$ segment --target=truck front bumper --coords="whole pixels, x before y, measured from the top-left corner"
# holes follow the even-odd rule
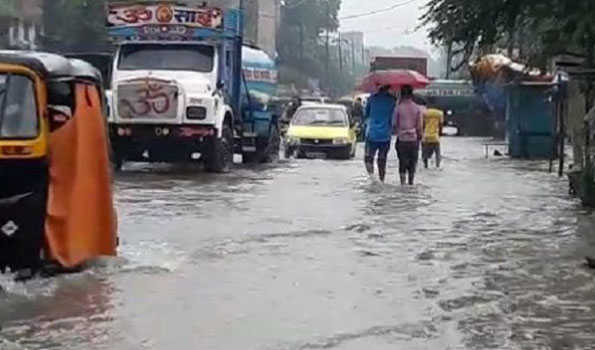
[[[110,138],[115,155],[119,160],[161,162],[186,161],[194,160],[196,154],[203,154],[207,140],[217,136],[217,129],[212,126],[194,125],[129,125],[115,124],[110,126]]]

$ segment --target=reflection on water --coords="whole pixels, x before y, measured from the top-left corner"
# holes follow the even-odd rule
[[[400,187],[393,152],[388,184],[373,183],[365,176],[361,156],[353,161],[297,160],[264,167],[239,167],[231,175],[215,176],[187,167],[133,165],[116,180],[122,242],[119,259],[99,261],[84,273],[15,285],[7,276],[0,279],[6,292],[0,295],[0,343],[34,349],[164,349],[168,348],[235,349],[590,349],[595,342],[595,274],[581,265],[584,255],[595,255],[594,217],[569,197],[566,182],[546,173],[547,163],[510,161],[504,158],[485,159],[480,139],[444,139],[444,169],[419,170],[419,186]]]

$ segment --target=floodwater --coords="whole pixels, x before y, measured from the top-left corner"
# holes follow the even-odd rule
[[[275,166],[252,168],[241,166],[228,176],[207,175],[197,170],[135,164],[117,178],[117,197],[120,219],[120,258],[98,261],[83,273],[31,281],[25,284],[13,283],[8,276],[0,277],[4,291],[0,296],[0,349],[296,349],[595,349],[595,273],[582,266],[583,256],[595,253],[594,216],[569,196],[566,181],[546,173],[547,163],[513,161],[501,158],[484,159],[480,139],[447,138],[444,142],[444,170],[421,170],[417,187],[398,187],[394,159],[390,164],[392,172],[387,185],[374,184],[364,175],[361,152],[354,161],[299,160],[283,161]]]

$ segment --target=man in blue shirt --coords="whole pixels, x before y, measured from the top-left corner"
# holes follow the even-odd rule
[[[367,104],[364,117],[366,124],[366,142],[365,163],[367,172],[370,176],[374,176],[374,160],[377,154],[379,156],[377,161],[380,181],[384,182],[386,172],[387,156],[390,148],[393,126],[393,116],[396,103],[396,98],[389,93],[390,86],[382,86],[379,91],[370,97]]]

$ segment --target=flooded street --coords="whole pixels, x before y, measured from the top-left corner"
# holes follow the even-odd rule
[[[547,173],[546,162],[523,162],[483,157],[482,139],[444,139],[444,170],[421,170],[418,185],[410,189],[397,186],[396,156],[392,149],[388,185],[372,184],[364,173],[362,149],[353,161],[291,160],[269,167],[240,167],[227,176],[210,175],[196,170],[134,164],[116,178],[120,230],[120,258],[95,263],[86,272],[17,284],[7,276],[0,277],[0,349],[302,349],[588,349],[595,345],[595,274],[581,266],[584,255],[595,254],[595,236],[592,231],[595,218],[568,195],[567,182]]]

